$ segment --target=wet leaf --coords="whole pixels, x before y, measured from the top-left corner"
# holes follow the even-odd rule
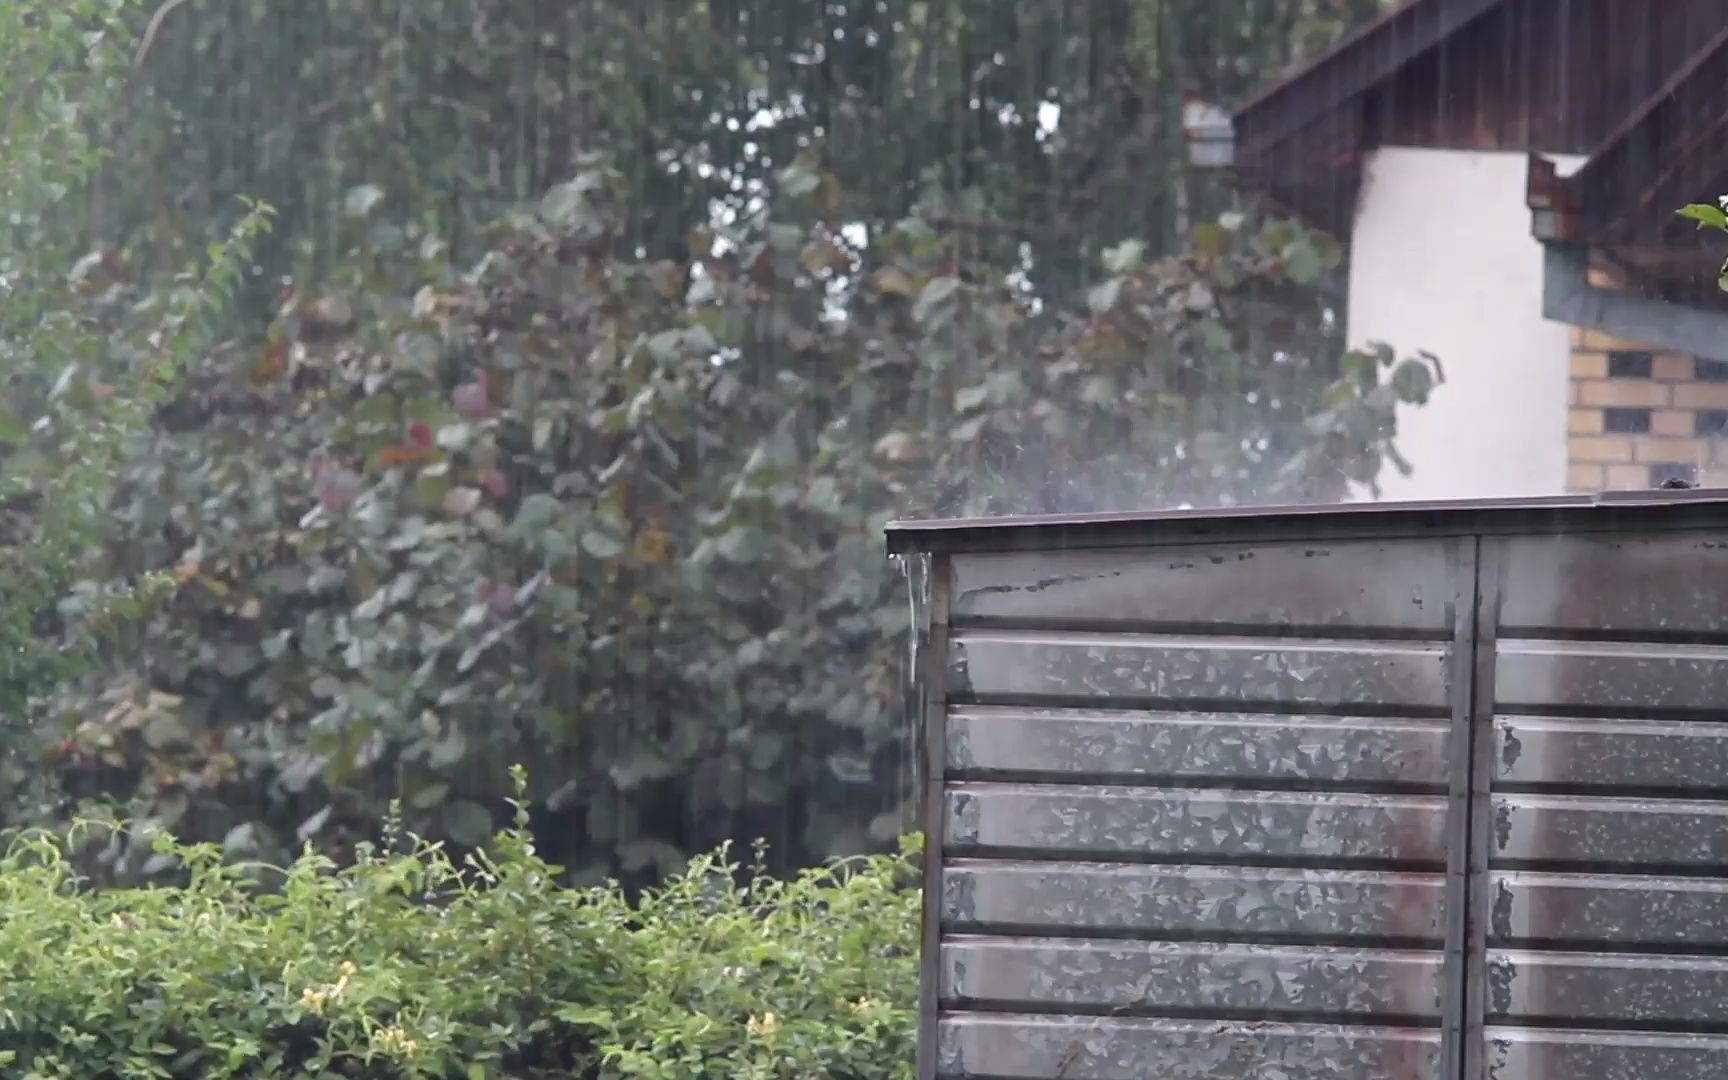
[[[913,318],[920,323],[930,323],[934,321],[951,306],[961,284],[960,278],[952,275],[933,277],[923,288],[914,307]]]
[[[493,817],[485,807],[468,800],[460,800],[446,806],[444,813],[445,828],[454,842],[465,847],[478,847],[492,838],[494,827]]]
[[[296,830],[296,837],[303,843],[314,838],[321,832],[331,816],[334,808],[328,805],[302,821]]]
[[[459,516],[471,513],[479,506],[482,496],[480,489],[467,487],[452,488],[445,496],[442,505],[444,510],[448,513]]]
[[[1087,302],[1090,309],[1096,314],[1106,314],[1115,308],[1121,293],[1122,283],[1119,278],[1110,278],[1092,288],[1087,295]]]
[[[1112,275],[1119,275],[1132,272],[1140,267],[1144,256],[1145,244],[1137,239],[1129,239],[1104,251],[1102,259],[1105,270]]]
[[[595,558],[605,560],[617,559],[626,550],[621,542],[608,534],[595,530],[590,530],[583,533],[580,540],[582,550]]]
[[[1698,228],[1713,228],[1728,233],[1728,211],[1721,207],[1707,204],[1690,204],[1676,211],[1677,215],[1697,223]]]
[[[363,218],[369,216],[384,198],[383,189],[374,184],[362,184],[350,189],[344,198],[344,211],[350,218]]]

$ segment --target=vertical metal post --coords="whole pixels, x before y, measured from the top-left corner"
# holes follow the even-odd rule
[[[1501,598],[1505,568],[1505,541],[1493,537],[1478,541],[1473,641],[1472,645],[1473,685],[1469,701],[1470,710],[1468,754],[1469,786],[1468,885],[1465,902],[1465,958],[1467,965],[1462,1006],[1464,1010],[1462,1071],[1462,1080],[1486,1080],[1485,1031],[1487,975],[1487,930],[1491,899],[1489,869],[1493,804],[1492,799],[1497,647]]]
[[[1474,644],[1476,638],[1480,541],[1471,535],[1450,541],[1452,572],[1451,608],[1453,615],[1451,668],[1449,675],[1451,711],[1446,849],[1445,909],[1442,1020],[1441,1077],[1457,1080],[1464,1065],[1462,1047],[1470,962],[1467,950],[1467,919],[1471,866],[1471,808],[1473,768],[1472,733],[1476,663]]]
[[[924,660],[922,820],[924,824],[924,850],[916,1073],[919,1080],[936,1080],[938,1060],[943,847],[945,835],[946,708],[951,584],[951,558],[944,554],[932,555],[929,571],[928,636]]]

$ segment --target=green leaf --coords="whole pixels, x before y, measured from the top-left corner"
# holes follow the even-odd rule
[[[457,487],[448,491],[441,502],[445,512],[457,516],[464,516],[474,511],[480,505],[482,494],[478,489],[469,487]]]
[[[1191,243],[1195,251],[1204,256],[1215,258],[1221,256],[1227,248],[1229,235],[1224,226],[1206,222],[1202,222],[1193,226]]]
[[[301,822],[296,831],[299,841],[304,842],[316,836],[321,832],[328,820],[333,810],[333,806],[327,805]]]
[[[484,806],[469,800],[460,800],[447,806],[444,813],[445,827],[452,840],[463,847],[476,847],[483,844],[492,837],[494,827],[492,815]]]
[[[580,539],[581,548],[592,557],[603,560],[615,559],[621,556],[625,549],[622,542],[608,534],[597,530],[590,530],[583,533]]]
[[[1697,223],[1698,228],[1712,228],[1728,233],[1728,212],[1721,207],[1707,204],[1690,204],[1675,212],[1677,215]]]
[[[1324,270],[1324,262],[1319,252],[1305,239],[1298,239],[1284,246],[1281,253],[1285,273],[1295,284],[1304,285],[1314,282]]]
[[[956,275],[945,275],[932,278],[923,288],[914,306],[913,316],[916,321],[922,324],[933,322],[938,315],[950,307],[956,294],[960,290],[961,281]]]
[[[384,191],[376,184],[361,184],[349,190],[344,199],[344,211],[350,218],[363,218],[368,216],[384,198]]]
[[[437,782],[422,787],[415,791],[408,801],[410,806],[422,810],[429,810],[443,803],[450,794],[451,789],[449,783]]]
[[[24,442],[28,434],[27,427],[4,402],[0,402],[0,445],[16,445]]]
[[[1139,268],[1144,257],[1145,243],[1137,239],[1129,239],[1104,251],[1102,259],[1105,270],[1113,276],[1131,272]]]
[[[1120,278],[1111,278],[1091,288],[1087,295],[1088,306],[1095,313],[1104,314],[1116,308],[1122,285]]]
[[[1426,403],[1435,385],[1435,378],[1428,365],[1418,360],[1411,359],[1400,362],[1393,370],[1390,385],[1400,401],[1418,405]]]
[[[740,525],[729,530],[716,541],[716,552],[730,562],[741,564],[754,563],[765,557],[769,549],[769,540],[767,534],[754,525]]]
[[[984,404],[989,397],[989,388],[985,385],[978,385],[960,389],[955,395],[954,406],[956,410],[962,413],[970,412]]]

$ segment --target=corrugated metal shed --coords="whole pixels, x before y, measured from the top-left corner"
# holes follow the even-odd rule
[[[1715,493],[1650,493],[1615,498],[901,524],[890,528],[890,549],[931,558],[925,702],[929,852],[921,1077],[1134,1080],[1148,1077],[1423,1080],[1451,1077],[1702,1080],[1728,1073],[1728,503]]]

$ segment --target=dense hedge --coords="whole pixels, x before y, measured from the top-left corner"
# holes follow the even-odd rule
[[[283,870],[225,864],[215,846],[154,842],[183,868],[179,885],[140,889],[81,890],[59,842],[37,834],[15,840],[0,865],[0,1075],[23,1078],[431,1078],[518,1080],[559,1077],[897,1077],[910,1075],[917,903],[906,855],[855,861],[783,881],[738,872],[723,853],[695,860],[684,874],[635,901],[613,888],[574,890],[556,885],[519,819],[483,854],[456,865],[439,847],[407,837],[342,869],[311,853]]]

